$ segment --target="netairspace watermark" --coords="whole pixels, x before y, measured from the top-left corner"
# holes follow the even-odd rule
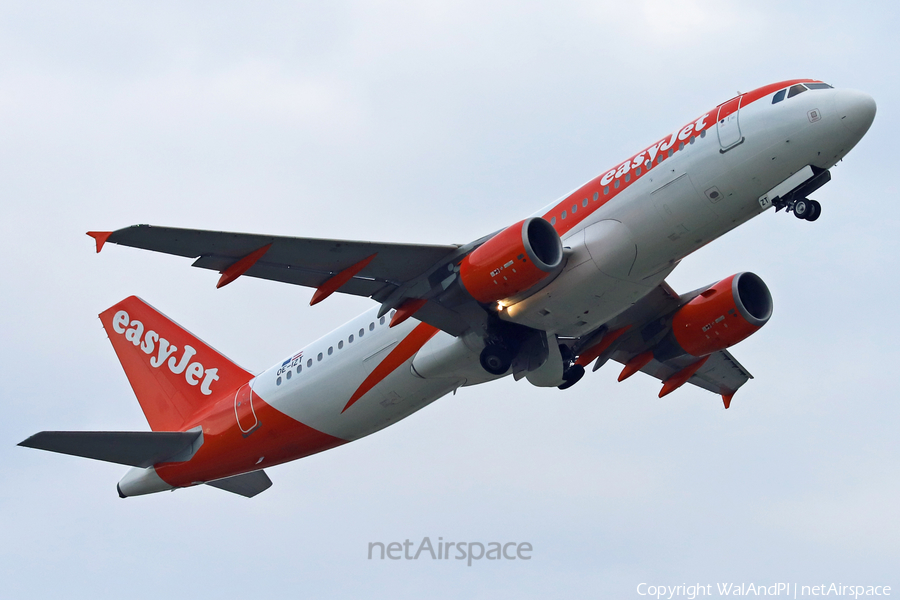
[[[473,561],[484,560],[494,561],[531,560],[533,548],[529,542],[490,542],[486,543],[476,542],[444,542],[441,536],[434,545],[429,537],[424,537],[418,545],[407,539],[402,543],[398,542],[385,543],[379,542],[368,542],[368,559],[411,560],[417,560],[424,558],[435,560],[450,560],[452,552],[454,560],[467,561],[467,566],[472,566]],[[411,555],[411,549],[416,546],[415,551]]]
[[[799,585],[795,583],[777,583],[768,585],[755,583],[748,583],[684,584],[678,586],[656,585],[641,582],[637,587],[637,595],[670,600],[681,597],[691,600],[700,597],[711,597],[716,591],[716,597],[731,596],[784,596],[790,598],[821,596],[839,596],[857,598],[869,596],[891,596],[891,586],[845,585],[841,583],[824,583],[816,585]]]

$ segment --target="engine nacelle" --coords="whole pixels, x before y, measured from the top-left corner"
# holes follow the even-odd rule
[[[771,294],[761,278],[751,272],[743,272],[724,279],[704,291],[677,311],[673,318],[671,335],[658,347],[662,354],[689,354],[699,358],[732,346],[745,339],[762,327],[769,319],[772,313],[773,305]],[[673,342],[682,352],[677,352],[672,346]]]
[[[552,225],[542,218],[530,218],[513,225],[500,232],[465,257],[460,264],[460,280],[463,286],[473,298],[482,303],[492,303],[516,296],[534,286],[547,277],[563,263],[563,252],[561,240]]]

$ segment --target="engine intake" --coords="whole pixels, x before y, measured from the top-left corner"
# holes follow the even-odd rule
[[[561,240],[552,225],[542,218],[530,218],[519,222],[500,232],[465,257],[460,264],[460,281],[469,294],[479,302],[488,303],[500,301],[517,295],[536,285],[558,268],[563,263],[563,252]]]
[[[682,353],[702,357],[732,346],[752,335],[768,321],[772,314],[773,304],[770,292],[760,277],[750,272],[742,272],[722,280],[701,293],[677,311],[673,318],[670,342],[674,341],[681,352],[674,352],[671,344],[660,344],[661,353],[672,355]]]

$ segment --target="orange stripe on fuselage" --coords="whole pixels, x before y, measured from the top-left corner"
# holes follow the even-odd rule
[[[203,444],[189,461],[176,463],[163,463],[155,465],[156,472],[165,482],[177,488],[261,469],[308,456],[349,442],[324,433],[295,420],[274,408],[254,393],[252,402],[259,426],[246,436],[241,432],[235,416],[234,397],[236,393],[232,392],[223,397],[186,429],[199,425],[203,428]]]
[[[687,146],[691,137],[697,137],[715,127],[717,118],[724,118],[737,110],[738,103],[718,115],[719,107],[737,98],[741,98],[740,109],[746,108],[750,104],[779,90],[798,83],[817,82],[812,79],[794,79],[771,84],[738,96],[720,104],[700,117],[682,127],[612,168],[593,179],[568,196],[543,215],[544,219],[551,222],[555,218],[554,228],[560,236],[573,229],[590,215],[668,159],[668,152],[670,147],[674,154],[679,152],[681,142]],[[696,128],[683,139],[679,140],[677,135],[690,125],[702,121],[702,127]],[[631,162],[631,167],[609,180],[608,185],[601,182],[607,174],[615,172]],[[634,165],[634,160],[644,154],[644,158],[639,165]],[[645,165],[652,151],[653,157],[650,166]],[[662,163],[656,161],[658,156],[662,156]],[[570,212],[573,205],[576,209],[575,213]],[[607,195],[602,191],[609,186]],[[672,143],[664,150],[660,147]],[[565,211],[566,218],[561,217]]]
[[[425,323],[419,323],[409,335],[400,342],[363,382],[349,400],[341,412],[343,413],[365,394],[422,348],[439,330],[432,326]]]

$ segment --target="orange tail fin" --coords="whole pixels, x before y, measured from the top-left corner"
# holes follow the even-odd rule
[[[252,375],[135,296],[131,296],[100,314],[100,318],[152,430],[157,431],[184,431],[201,411],[226,394],[233,391],[251,379]]]

